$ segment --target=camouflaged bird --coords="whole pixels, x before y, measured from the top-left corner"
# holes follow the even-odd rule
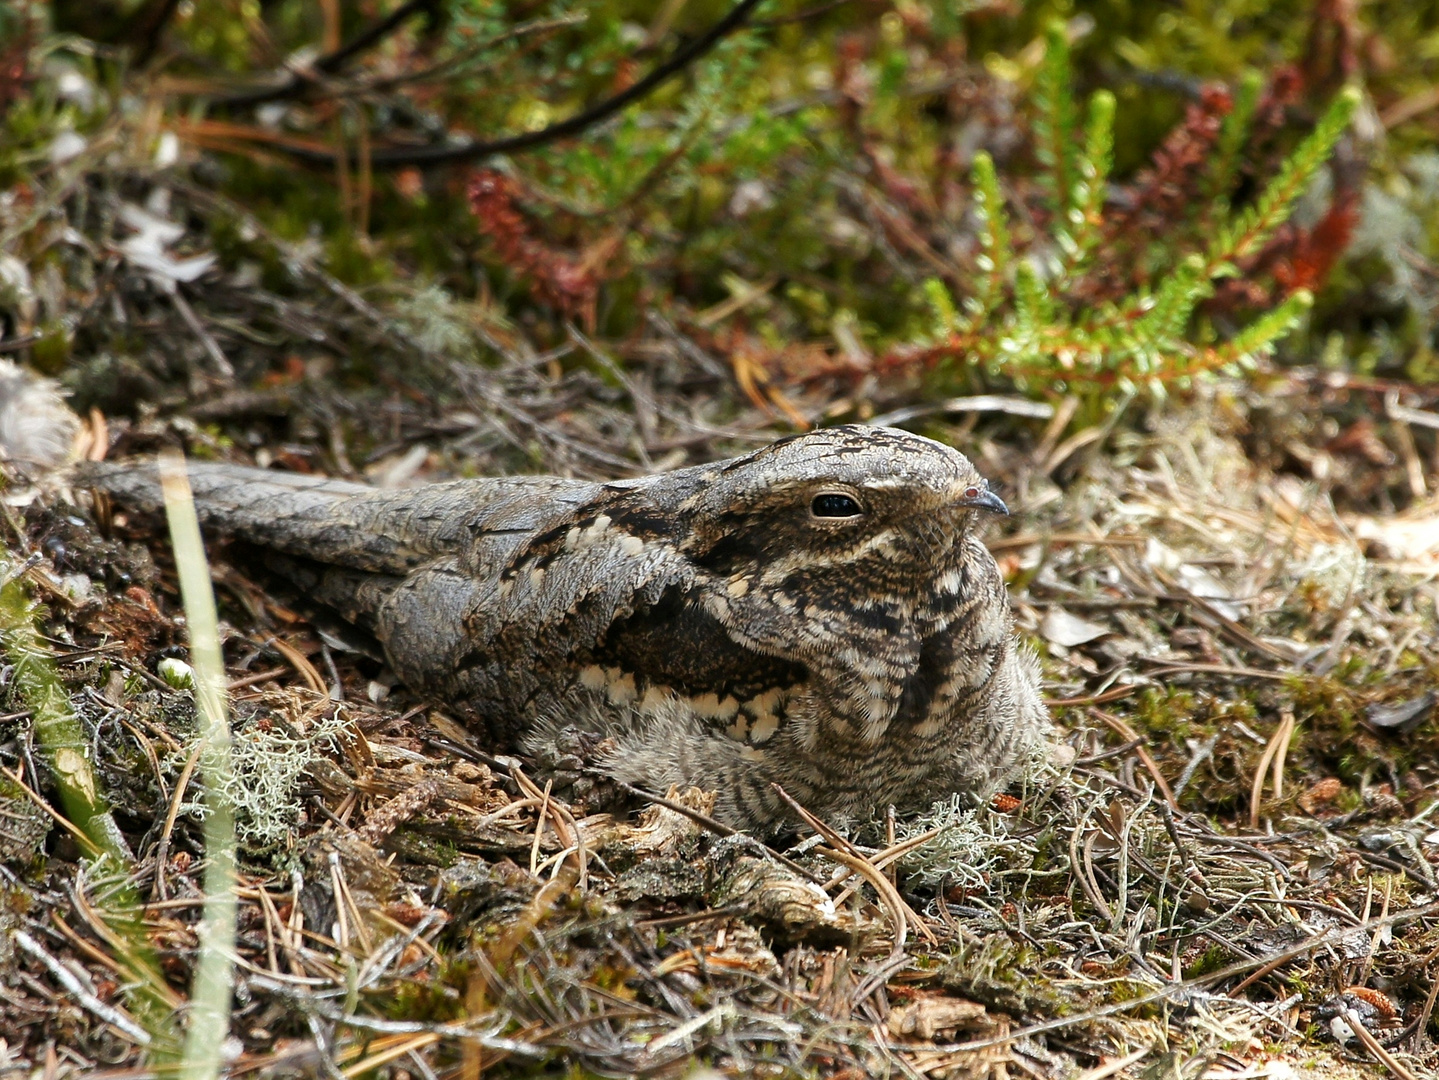
[[[954,792],[983,799],[1006,779],[1048,728],[1034,658],[1015,638],[1006,589],[995,561],[972,529],[977,512],[1008,512],[965,456],[943,444],[897,429],[848,426],[797,435],[731,460],[605,484],[543,476],[461,480],[402,490],[226,465],[192,465],[189,473],[203,524],[271,551],[267,561],[305,593],[376,637],[395,672],[414,689],[448,699],[494,740],[536,751],[570,728],[613,739],[600,767],[622,780],[664,792],[672,783],[718,791],[716,816],[738,827],[769,831],[791,820],[773,785],[835,822],[865,820],[889,805],[923,807]],[[156,509],[161,499],[153,471],[100,465],[85,480],[128,505]]]

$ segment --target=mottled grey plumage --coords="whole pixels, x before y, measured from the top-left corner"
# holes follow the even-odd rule
[[[614,738],[604,766],[619,778],[663,791],[671,782],[718,790],[717,816],[738,826],[764,829],[788,819],[772,783],[832,820],[865,818],[888,805],[923,806],[954,791],[982,798],[1003,781],[1048,727],[1033,657],[1016,642],[999,567],[970,528],[976,510],[1004,508],[965,456],[939,443],[891,428],[841,427],[794,436],[742,457],[654,476],[601,484],[541,476],[464,480],[386,492],[352,483],[224,465],[192,465],[191,479],[203,524],[281,554],[279,569],[310,595],[376,636],[399,676],[416,689],[444,696],[499,741],[537,748],[569,726]],[[160,499],[152,471],[108,465],[85,478],[124,503],[153,509]]]

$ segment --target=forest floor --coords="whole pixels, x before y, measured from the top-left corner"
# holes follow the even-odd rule
[[[1366,475],[1362,431],[1334,434],[1299,419],[1317,402],[1375,399],[1384,388],[1301,370],[1272,377],[1262,393],[1230,385],[1162,413],[1059,438],[1068,420],[1017,400],[979,398],[906,419],[970,453],[1015,511],[986,535],[1010,582],[1019,629],[1042,653],[1058,748],[1009,793],[978,812],[950,806],[843,842],[852,862],[842,866],[803,839],[783,853],[712,827],[697,789],[607,814],[551,797],[544,768],[476,738],[262,589],[246,566],[213,549],[235,735],[241,867],[230,1076],[473,1076],[570,1068],[601,1075],[683,1075],[699,1060],[726,1075],[1136,1077],[1426,1076],[1439,1066],[1433,1017],[1439,945],[1439,740],[1435,606],[1439,513],[1347,513],[1291,466]],[[142,998],[180,1007],[196,955],[204,862],[192,771],[197,740],[193,697],[155,674],[162,658],[184,654],[185,635],[167,537],[53,478],[34,485],[12,476],[4,527],[42,612],[41,630],[132,863],[92,859],[60,815],[46,755],[13,677],[0,690],[8,780],[0,783],[8,982],[0,992],[0,1073],[126,1078],[166,1074],[143,1063]],[[674,327],[657,325],[620,368],[577,332],[572,347],[596,360],[577,377],[516,350],[505,367],[470,371],[473,410],[433,421],[396,393],[381,407],[312,369],[268,393],[240,392],[206,372],[129,423],[91,413],[80,438],[90,456],[137,457],[179,441],[193,454],[353,474],[394,486],[514,465],[516,439],[534,466],[604,476],[707,459],[778,434],[777,419],[736,396],[717,361]],[[363,462],[349,459],[339,422],[379,407],[392,436]],[[293,409],[282,439],[272,418]]]

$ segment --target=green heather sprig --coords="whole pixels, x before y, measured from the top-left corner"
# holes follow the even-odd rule
[[[1256,70],[1249,70],[1242,76],[1233,96],[1231,109],[1223,123],[1207,188],[1217,216],[1226,218],[1230,212],[1229,193],[1238,174],[1241,153],[1253,119],[1263,81],[1262,76]]]
[[[1285,161],[1253,206],[1241,211],[1220,233],[1208,259],[1210,276],[1233,271],[1232,263],[1257,251],[1287,219],[1294,203],[1318,170],[1328,159],[1335,144],[1348,126],[1359,101],[1359,90],[1348,86],[1337,95],[1314,130]]]
[[[1078,177],[1073,188],[1073,199],[1065,220],[1056,224],[1055,239],[1064,256],[1061,277],[1067,279],[1073,277],[1075,269],[1085,263],[1099,241],[1108,178],[1112,167],[1113,131],[1116,103],[1113,93],[1098,90],[1090,99],[1084,150],[1077,162]]]
[[[1293,151],[1251,205],[1231,215],[1225,194],[1232,187],[1255,110],[1260,84],[1248,75],[1240,84],[1206,179],[1207,202],[1222,211],[1208,249],[1181,254],[1166,273],[1120,300],[1083,307],[1069,297],[1095,268],[1096,252],[1103,239],[1105,193],[1112,162],[1115,98],[1100,90],[1089,99],[1083,139],[1076,138],[1067,39],[1058,23],[1048,33],[1048,50],[1036,83],[1036,154],[1044,169],[1039,181],[1053,212],[1047,238],[1030,254],[1016,249],[995,164],[987,152],[976,153],[972,168],[973,210],[978,226],[978,278],[971,293],[957,304],[939,280],[928,281],[924,290],[941,340],[933,352],[953,375],[956,362],[972,365],[1023,390],[1133,393],[1142,385],[1160,398],[1170,385],[1187,386],[1194,377],[1250,369],[1299,323],[1313,302],[1309,291],[1298,290],[1218,344],[1202,342],[1198,306],[1215,294],[1217,281],[1234,274],[1272,239],[1349,124],[1360,96],[1348,87],[1332,101],[1312,133]],[[1040,257],[1047,245],[1058,251],[1059,258]]]
[[[981,151],[976,155],[973,166],[974,212],[980,227],[979,237],[981,252],[977,262],[983,276],[976,295],[965,300],[966,328],[971,329],[989,315],[1003,297],[1012,257],[1011,243],[1003,200],[993,160],[987,152]],[[942,291],[942,283],[937,283]]]
[[[1034,125],[1036,137],[1036,156],[1045,169],[1042,180],[1050,198],[1050,209],[1056,220],[1065,221],[1075,201],[1074,184],[1081,170],[1079,149],[1076,145],[1077,112],[1072,92],[1072,74],[1067,31],[1062,21],[1054,20],[1047,29],[1046,54],[1038,72],[1034,93],[1037,112]]]

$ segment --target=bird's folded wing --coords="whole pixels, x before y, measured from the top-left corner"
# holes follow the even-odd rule
[[[672,525],[650,511],[642,491],[597,489],[591,498],[567,504],[553,503],[542,513],[525,514],[523,535],[517,540],[503,535],[506,527],[519,531],[519,512],[489,516],[475,523],[476,538],[465,565],[474,576],[488,582],[488,591],[469,620],[468,628],[476,650],[491,655],[578,656],[597,645],[617,622],[656,605],[667,592],[687,593],[696,586],[696,569],[677,549]]]
[[[673,589],[647,610],[614,622],[593,651],[593,661],[610,679],[632,677],[640,696],[651,686],[661,686],[695,702],[705,698],[720,719],[727,717],[727,706],[741,705],[779,690],[786,690],[803,681],[808,673],[802,664],[760,652],[737,641],[693,591],[687,594]]]

